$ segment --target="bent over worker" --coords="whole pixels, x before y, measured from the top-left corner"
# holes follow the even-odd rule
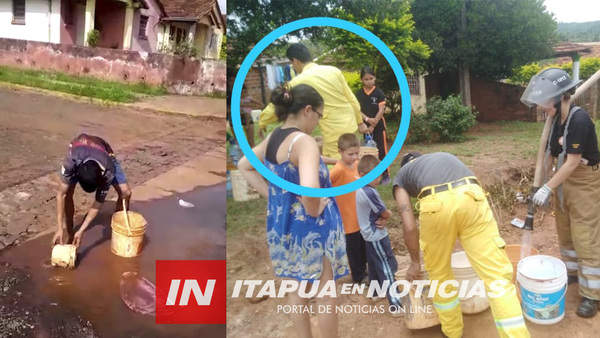
[[[433,300],[434,306],[441,323],[443,333],[450,338],[462,337],[463,329],[462,313],[456,286],[448,285],[441,291],[439,287],[445,281],[454,280],[451,264],[451,256],[458,237],[478,277],[484,281],[486,293],[491,291],[490,286],[493,281],[502,281],[503,285],[501,296],[489,299],[497,329],[501,337],[529,337],[512,279],[513,267],[505,251],[505,242],[500,236],[496,223],[482,187],[469,168],[453,155],[446,153],[435,153],[424,155],[415,152],[406,154],[401,161],[401,167],[393,182],[393,191],[403,223],[404,240],[409,251],[411,261],[406,278],[410,281],[420,278],[420,250],[423,251],[425,268],[431,281],[439,281]],[[413,212],[410,197],[418,198],[420,229],[420,239]]]
[[[122,201],[124,200],[128,209],[131,192],[124,173],[119,163],[115,157],[112,148],[106,141],[99,137],[85,134],[81,134],[70,142],[68,153],[63,162],[57,194],[57,230],[53,239],[53,244],[63,243],[63,223],[67,224],[68,242],[79,246],[84,232],[98,214],[112,184],[118,194],[118,198],[116,206],[116,211],[122,210]],[[77,182],[86,193],[95,193],[95,200],[92,205],[78,231],[74,233],[73,221],[74,213],[74,207],[73,195]]]
[[[364,133],[368,130],[363,121],[360,106],[354,94],[348,85],[341,71],[337,68],[332,66],[318,65],[312,62],[312,57],[307,47],[299,43],[294,43],[287,49],[286,54],[298,75],[288,82],[289,86],[293,87],[299,84],[307,84],[316,90],[324,99],[323,117],[318,121],[324,141],[322,156],[340,160],[341,156],[338,152],[337,143],[340,136],[347,133],[354,133],[358,131]],[[266,129],[267,125],[278,122],[273,104],[269,104],[260,114],[259,125],[261,135]]]
[[[533,202],[538,205],[546,204],[552,191],[555,190],[554,204],[555,218],[562,259],[566,264],[569,283],[579,281],[579,294],[583,297],[576,313],[585,318],[593,317],[597,312],[600,295],[600,172],[599,168],[600,156],[594,123],[586,111],[571,104],[571,96],[579,82],[575,81],[562,69],[549,68],[534,76],[525,91],[521,100],[528,106],[539,105],[554,121],[547,144],[546,159],[546,168],[551,168],[555,158],[558,158],[555,175],[533,196]]]

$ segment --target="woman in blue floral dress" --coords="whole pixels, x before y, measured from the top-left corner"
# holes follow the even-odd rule
[[[267,238],[275,275],[312,283],[319,280],[319,292],[325,286],[326,282],[339,279],[349,273],[348,263],[345,248],[345,240],[341,218],[335,199],[300,196],[267,182],[263,178],[244,157],[240,160],[238,168],[248,182],[252,186],[263,196],[268,198],[267,225]],[[302,84],[290,89],[278,88],[273,91],[271,99],[276,108],[276,114],[283,125],[268,135],[266,139],[253,149],[258,158],[263,158],[266,166],[278,176],[292,183],[314,188],[326,188],[331,187],[328,170],[320,157],[318,144],[310,135],[322,117],[323,99],[312,87]],[[322,337],[337,337],[337,314],[333,313],[318,314]],[[290,314],[299,337],[311,337],[310,317],[308,313]],[[303,298],[297,293],[288,294],[290,305],[307,305],[309,298]],[[321,305],[335,305],[335,298],[317,298]],[[304,292],[312,291],[310,285]]]

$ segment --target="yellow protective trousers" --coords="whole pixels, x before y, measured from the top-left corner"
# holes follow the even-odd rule
[[[420,211],[420,245],[424,255],[425,268],[431,281],[438,280],[433,302],[442,326],[443,333],[450,338],[461,337],[463,332],[463,322],[457,287],[448,284],[442,291],[439,286],[445,281],[454,280],[451,264],[451,258],[457,237],[460,241],[469,260],[480,279],[484,282],[486,293],[494,292],[490,287],[491,283],[498,280],[505,281],[504,294],[496,298],[488,297],[497,329],[501,337],[530,337],[524,320],[514,284],[512,282],[513,268],[504,249],[505,243],[501,237],[484,192],[478,184],[469,183],[437,193],[433,192],[429,195],[419,199]],[[424,187],[421,194],[430,188]]]
[[[344,121],[331,121],[324,118],[320,120],[319,125],[324,141],[322,154],[325,156],[335,159],[341,159],[341,155],[338,150],[338,141],[341,135],[348,133],[355,133],[358,129],[356,123],[352,119]]]
[[[579,285],[579,294],[584,297],[600,301],[600,172],[599,168],[580,164],[568,178],[563,183],[563,190],[564,202],[561,208],[557,192],[555,193],[554,208],[556,215],[556,226],[559,239],[561,256],[566,265],[568,274],[573,276],[578,275]]]

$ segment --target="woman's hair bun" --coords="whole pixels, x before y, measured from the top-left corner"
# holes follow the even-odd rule
[[[271,95],[271,101],[275,106],[275,113],[280,121],[285,121],[290,114],[296,114],[301,109],[308,105],[310,105],[315,108],[323,105],[323,99],[315,89],[305,84],[299,84],[290,89],[284,85],[274,89]]]
[[[293,99],[292,95],[286,87],[280,86],[273,90],[271,98],[271,102],[275,105],[280,107],[284,107],[286,108],[291,107],[293,103]]]

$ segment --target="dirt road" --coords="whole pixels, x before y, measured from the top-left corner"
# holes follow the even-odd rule
[[[285,298],[248,299],[243,296],[246,289],[244,287],[241,298],[228,298],[227,337],[295,337],[295,331],[288,314],[283,313],[283,309],[277,307],[289,304]],[[363,295],[341,295],[338,299],[338,305],[351,306],[359,305],[361,310],[366,309],[371,313],[357,313],[355,309],[339,315],[339,337],[443,337],[439,325],[428,329],[420,330],[411,330],[406,327],[403,318],[394,317],[389,313],[376,313],[372,311],[373,307],[387,304],[386,300],[375,302]],[[228,279],[228,296],[232,295],[236,280],[282,280],[274,277],[266,240],[266,224],[261,219],[260,223],[249,227],[227,238]],[[574,313],[580,301],[576,283],[569,287],[566,297],[566,309],[565,318],[559,323],[552,325],[538,325],[525,320],[532,337],[549,337],[566,338],[600,336],[600,322],[597,318],[585,319],[579,317]],[[534,166],[532,161],[511,161],[497,156],[470,157],[471,167],[484,186],[489,186],[503,182],[509,186],[517,185],[522,178],[520,172],[523,166]],[[558,242],[553,218],[550,212],[537,212],[532,240],[532,246],[538,249],[541,254],[559,257]],[[464,315],[464,338],[498,337],[490,308],[482,313],[471,315]],[[520,244],[522,240],[522,230],[509,225],[513,217],[524,218],[527,214],[526,205],[520,204],[512,211],[495,208],[500,233],[508,244]],[[394,253],[407,260],[407,252],[403,242],[401,224],[387,224]],[[350,276],[340,280],[340,284],[352,282]],[[311,315],[312,325],[316,328],[316,315]],[[506,149],[499,147],[496,154],[502,154]],[[399,269],[405,269],[406,265],[400,260]],[[392,205],[391,209],[395,214],[396,210]],[[263,209],[266,217],[266,206]]]
[[[225,335],[225,325],[156,325],[154,317],[137,315],[126,307],[119,294],[119,282],[123,272],[134,271],[155,283],[155,260],[160,259],[225,259],[225,109],[223,100],[222,118],[196,118],[183,115],[161,114],[130,109],[101,107],[28,92],[0,90],[0,337],[154,337],[167,336],[188,337],[209,336],[220,337]],[[132,210],[142,213],[148,221],[144,250],[139,257],[124,259],[112,254],[110,248],[110,221],[116,196],[112,188],[102,210],[83,238],[78,254],[78,267],[74,271],[49,267],[51,233],[55,227],[55,188],[62,157],[66,154],[68,141],[81,132],[99,135],[111,143],[133,189]],[[76,217],[75,224],[79,224],[93,199],[77,188],[75,197]],[[195,207],[185,209],[179,206],[179,198],[191,203]]]
[[[130,184],[134,186],[204,153],[213,148],[224,147],[225,139],[225,119],[200,119],[177,115],[152,113],[112,107],[104,107],[65,100],[55,97],[21,91],[16,91],[0,88],[0,250],[18,240],[26,239],[53,226],[55,185],[62,158],[66,154],[68,142],[81,132],[100,135],[110,143],[123,167]],[[78,188],[76,209],[79,215],[92,200],[90,196],[82,196]]]

